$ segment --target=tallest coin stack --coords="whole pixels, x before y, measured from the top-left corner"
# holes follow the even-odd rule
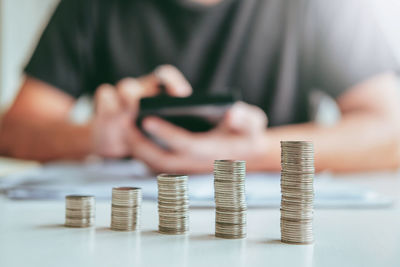
[[[281,191],[282,195],[281,202],[281,241],[286,243],[303,244],[308,244],[313,242],[313,207],[314,191],[313,187],[314,175],[314,152],[313,143],[308,141],[281,141]]]

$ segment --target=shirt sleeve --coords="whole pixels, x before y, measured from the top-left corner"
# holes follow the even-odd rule
[[[373,8],[372,1],[354,0],[336,0],[334,1],[310,1],[309,9],[313,18],[313,22],[308,25],[314,29],[314,34],[310,38],[315,42],[309,47],[314,50],[308,54],[313,57],[312,76],[316,87],[326,92],[332,96],[337,97],[351,87],[376,75],[389,71],[398,71],[400,64],[396,60],[394,51],[390,47],[387,38],[383,32],[378,17]]]
[[[81,0],[63,0],[56,9],[49,23],[44,31],[36,48],[30,60],[25,69],[26,74],[50,84],[74,97],[78,97],[90,89],[91,79],[91,74],[93,67],[93,61],[91,56],[93,35],[93,27],[91,23],[92,14],[88,5],[89,1]]]

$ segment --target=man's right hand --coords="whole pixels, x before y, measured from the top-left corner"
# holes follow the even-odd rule
[[[125,78],[118,82],[115,86],[108,84],[104,84],[98,87],[95,96],[95,115],[92,127],[92,150],[94,154],[105,157],[114,158],[119,158],[132,155],[132,147],[130,139],[132,130],[136,130],[134,122],[138,113],[140,98],[154,96],[160,93],[160,84],[165,86],[167,94],[177,97],[184,97],[188,96],[192,93],[192,89],[189,83],[178,69],[170,65],[158,66],[155,71],[147,75],[137,78]]]

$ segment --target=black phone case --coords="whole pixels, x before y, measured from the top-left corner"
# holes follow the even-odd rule
[[[143,119],[149,116],[154,116],[159,117],[176,125],[184,128],[193,132],[202,132],[210,130],[218,124],[222,119],[227,110],[232,106],[235,101],[234,96],[201,96],[197,95],[185,98],[178,98],[165,96],[161,96],[150,98],[145,98],[140,101],[140,109],[136,124],[141,128]]]

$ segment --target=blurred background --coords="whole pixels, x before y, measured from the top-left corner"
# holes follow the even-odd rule
[[[0,0],[0,115],[9,107],[16,95],[23,79],[23,75],[22,71],[27,61],[30,57],[40,37],[43,30],[60,0]],[[383,31],[390,43],[389,45],[394,49],[398,60],[400,62],[400,0],[364,0],[372,2],[376,5],[376,14]],[[320,114],[315,114],[317,120],[327,121],[336,119],[337,115],[333,102],[318,94],[314,97],[315,109]],[[74,110],[73,118],[78,122],[85,121],[90,114],[90,102],[85,99],[81,99]]]

